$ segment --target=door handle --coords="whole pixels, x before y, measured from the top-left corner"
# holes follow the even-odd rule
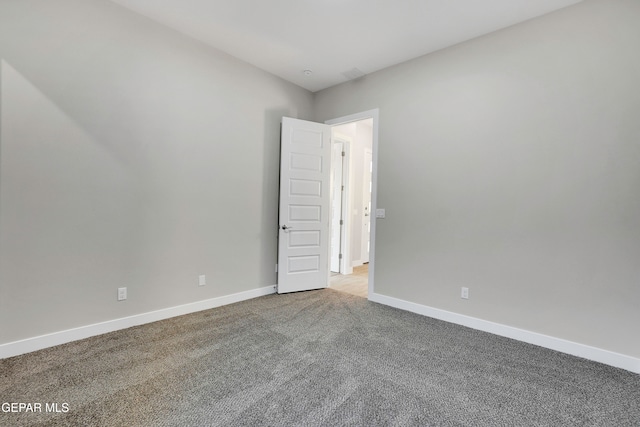
[[[294,229],[292,228],[294,227],[290,227],[286,225],[282,225],[281,228],[283,230],[286,232],[288,230]]]

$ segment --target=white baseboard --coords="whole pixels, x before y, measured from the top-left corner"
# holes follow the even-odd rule
[[[598,348],[561,339],[505,325],[447,311],[375,293],[369,293],[369,300],[375,302],[418,314],[453,323],[501,336],[536,345],[619,368],[640,374],[640,359]]]
[[[274,285],[187,304],[154,311],[94,324],[8,343],[0,345],[0,359],[11,357],[50,347],[102,334],[182,315],[209,309],[275,293],[277,287]]]

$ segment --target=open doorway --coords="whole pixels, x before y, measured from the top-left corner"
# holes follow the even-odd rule
[[[332,127],[370,119],[372,140],[369,193],[371,198],[371,203],[359,201],[360,209],[353,209],[349,196],[340,209],[343,213],[344,232],[339,235],[339,239],[347,249],[342,252],[342,276],[353,272],[354,265],[366,269],[367,297],[371,298],[374,294],[376,217],[384,218],[384,209],[376,209],[377,195],[378,109],[326,121],[325,124],[286,117],[282,118],[280,169],[280,184],[279,199],[277,285],[276,290],[279,294],[330,287],[331,225],[331,191],[331,168],[323,165],[331,165],[332,148],[331,141]],[[349,165],[349,173],[343,171],[344,180],[352,181],[354,161],[350,157],[354,144],[346,144],[345,164]],[[354,233],[350,233],[349,228],[356,230],[368,230],[370,244],[363,244],[359,238],[356,244],[352,243]],[[369,212],[367,216],[369,224],[363,221],[360,227],[351,227],[354,215],[364,215],[365,210]],[[345,184],[346,194],[353,185]],[[363,247],[368,249],[363,260]],[[360,255],[354,255],[359,246]],[[373,210],[377,215],[370,215]],[[362,171],[368,170],[364,165]],[[369,261],[366,265],[367,253]]]
[[[332,127],[332,151],[331,176],[332,203],[331,252],[331,277],[330,284],[331,288],[367,298],[369,292],[369,266],[371,247],[371,229],[373,174],[373,118],[367,118],[336,125]]]

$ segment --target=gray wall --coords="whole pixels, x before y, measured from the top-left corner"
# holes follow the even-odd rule
[[[275,284],[279,129],[281,116],[311,117],[312,94],[111,3],[96,0],[0,1],[0,326],[0,344],[11,341]],[[130,298],[124,302],[116,302],[116,288],[127,285]],[[198,288],[198,274],[207,274],[207,286]]]
[[[637,84],[640,73],[640,3],[635,0],[588,0],[583,3],[315,94],[316,119],[320,121],[375,108],[380,108],[378,207],[386,208],[387,219],[377,221],[375,292],[413,302],[638,357],[640,352],[637,326],[640,322],[640,95]],[[460,300],[460,287],[470,287],[470,300]]]

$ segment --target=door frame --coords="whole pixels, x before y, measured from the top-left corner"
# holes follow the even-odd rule
[[[342,213],[342,218],[343,222],[338,251],[342,254],[342,258],[339,263],[339,273],[344,275],[347,274],[352,274],[354,268],[345,261],[351,257],[350,241],[346,238],[350,235],[350,229],[351,225],[348,214],[351,210],[350,195],[350,187],[351,183],[350,174],[351,148],[352,142],[351,138],[341,134],[332,132],[331,140],[332,146],[336,143],[342,143],[344,153],[345,153],[342,164],[342,183],[344,186],[344,190],[341,195]],[[330,241],[330,245],[331,257],[333,257],[333,248]],[[331,166],[332,170],[336,166],[332,164]],[[334,200],[334,197],[331,197],[331,204]],[[329,231],[333,234],[333,229]],[[330,268],[329,275],[332,272]]]
[[[372,177],[371,212],[373,213],[370,217],[371,224],[370,239],[370,256],[368,272],[368,299],[371,299],[375,289],[374,283],[375,273],[375,256],[377,219],[375,214],[377,207],[378,156],[379,112],[379,108],[374,109],[332,119],[325,121],[325,125],[336,126],[361,120],[372,119]]]
[[[370,162],[364,162],[363,169],[363,198],[365,193],[369,193],[366,196],[369,202],[368,211],[368,226],[366,232],[363,223],[362,232],[363,237],[361,240],[361,260],[364,264],[369,262],[369,256],[371,241],[370,243],[371,225],[371,218],[374,214],[371,192],[372,185],[372,168],[373,154],[372,149],[364,148],[364,155],[365,161],[369,155],[370,157]],[[371,188],[367,188],[370,183]],[[364,237],[366,234],[366,241]],[[364,249],[366,246],[366,251]]]

